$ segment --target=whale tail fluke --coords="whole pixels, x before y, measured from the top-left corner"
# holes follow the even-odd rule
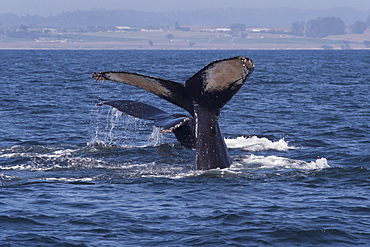
[[[130,72],[120,71],[110,71],[106,72],[95,72],[92,76],[94,79],[103,81],[106,80],[114,81],[135,86],[141,88],[162,98],[177,106],[181,107],[191,113],[193,110],[191,99],[189,97],[186,89],[184,84],[172,81],[145,75]]]
[[[106,80],[115,81],[139,87],[160,97],[186,110],[194,117],[194,103],[201,105],[207,108],[220,110],[235,94],[241,87],[249,77],[253,71],[254,67],[252,60],[244,57],[235,57],[227,59],[215,61],[206,66],[187,80],[185,84],[163,79],[125,71],[115,72],[113,71],[93,73],[92,78],[99,80]]]
[[[229,167],[232,161],[227,151],[227,148],[218,125],[218,119],[221,108],[235,95],[250,76],[254,69],[253,61],[244,57],[235,57],[227,59],[215,61],[211,63],[192,76],[183,84],[176,82],[134,73],[126,72],[102,72],[93,74],[93,78],[100,80],[107,80],[116,81],[136,86],[154,94],[186,110],[191,114],[192,118],[184,116],[172,115],[154,107],[141,103],[129,101],[116,101],[104,103],[110,105],[127,114],[144,119],[154,120],[155,125],[164,128],[164,130],[172,131],[183,146],[194,148],[196,152],[195,167],[199,170],[203,170]]]
[[[235,58],[226,59],[212,62],[188,79],[185,84],[187,90],[194,103],[202,107],[212,111],[218,111],[235,95],[252,73],[254,69],[253,61],[244,57],[233,57]]]

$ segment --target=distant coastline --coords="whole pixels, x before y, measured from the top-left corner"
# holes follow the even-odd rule
[[[370,10],[357,10],[350,8],[336,8],[323,10],[317,9],[272,8],[250,9],[237,8],[211,9],[191,11],[148,12],[127,10],[109,10],[99,9],[87,11],[80,10],[47,16],[30,15],[22,16],[11,14],[0,14],[0,49],[131,49],[175,50],[254,49],[320,49],[329,50],[370,49]]]
[[[290,35],[259,33],[251,33],[245,38],[237,38],[209,33],[172,31],[154,32],[129,32],[123,33],[101,32],[82,34],[69,34],[65,37],[60,35],[58,39],[28,40],[20,39],[4,40],[0,40],[0,49],[69,49],[73,50],[84,49],[120,49],[125,50],[139,49],[162,50],[235,50],[254,50],[258,49],[271,50],[281,50],[288,49],[295,50],[314,49],[318,50],[327,49],[332,49],[336,50],[345,49],[370,49],[365,45],[364,41],[370,41],[370,28],[363,34],[354,34],[334,35],[323,38],[316,38],[298,37]],[[170,33],[172,39],[167,38]]]

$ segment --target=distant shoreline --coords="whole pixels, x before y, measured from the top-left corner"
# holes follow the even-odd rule
[[[0,49],[15,49],[73,50],[332,50],[368,50],[370,47],[365,45],[365,41],[370,42],[370,28],[363,34],[356,34],[334,35],[323,38],[312,38],[289,35],[258,33],[251,33],[245,38],[226,36],[211,33],[174,31],[172,32],[125,32],[121,33],[111,32],[101,32],[82,34],[70,34],[70,36],[63,36],[62,39],[46,41],[30,40],[0,40]],[[168,33],[176,38],[171,39],[167,39]]]
[[[267,43],[259,44],[240,44],[236,45],[226,44],[201,44],[190,47],[186,44],[161,44],[152,46],[145,44],[138,43],[136,44],[128,43],[111,42],[65,43],[47,43],[25,42],[16,42],[14,43],[0,43],[0,50],[366,50],[370,50],[370,48],[360,44],[352,44],[346,49],[340,44],[331,45],[329,49],[323,48],[321,44],[271,44]]]

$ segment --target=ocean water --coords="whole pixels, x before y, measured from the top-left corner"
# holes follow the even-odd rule
[[[0,246],[349,246],[370,244],[370,50],[313,51],[210,51],[86,50],[82,51],[28,50],[1,50],[0,135]],[[100,101],[126,99],[148,103],[171,113],[185,113],[181,109],[138,88],[114,82],[98,82],[90,78],[93,72],[111,70],[131,71],[182,82],[212,61],[239,55],[249,57],[255,62],[255,71],[245,85],[223,109],[220,118],[220,126],[234,162],[230,168],[222,170],[194,171],[194,151],[182,148],[171,133],[163,134],[149,122],[124,115],[106,106],[96,106]]]

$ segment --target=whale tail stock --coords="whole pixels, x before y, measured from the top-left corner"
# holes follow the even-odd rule
[[[178,125],[186,120],[172,120],[169,113],[165,118],[167,123],[171,122],[175,135],[182,145],[196,149],[196,158],[195,163],[196,169],[204,170],[218,168],[224,168],[229,167],[232,161],[228,154],[227,149],[218,125],[218,119],[221,108],[234,96],[250,76],[253,71],[254,67],[252,60],[244,57],[235,57],[227,59],[215,61],[206,66],[187,80],[185,84],[130,72],[100,72],[92,74],[94,79],[101,80],[108,80],[120,82],[139,87],[160,97],[188,111],[193,118],[185,124]],[[147,116],[145,112],[157,112],[157,115],[163,115],[163,111],[159,110],[148,110],[151,106],[141,103],[136,102],[131,104],[131,106],[136,105],[136,109],[130,107],[126,104],[122,104],[107,102],[105,104],[110,105],[127,114],[142,118],[156,121],[159,117],[151,116]],[[177,128],[172,125],[179,126],[184,128]],[[185,141],[180,140],[185,135]]]

